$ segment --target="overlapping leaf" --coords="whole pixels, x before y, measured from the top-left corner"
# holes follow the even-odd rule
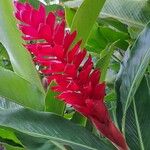
[[[73,149],[74,146],[82,149],[93,150],[99,150],[101,149],[110,150],[109,144],[108,144],[101,140],[85,129],[84,128],[74,124],[71,122],[64,119],[63,118],[50,113],[39,112],[27,109],[21,108],[17,110],[10,109],[8,110],[3,111],[5,110],[0,109],[0,126],[3,127],[10,128],[15,131],[17,131],[21,133],[35,137],[41,138],[61,143],[66,145],[70,145]]]
[[[5,47],[7,51],[12,65],[15,72],[23,78],[33,84],[37,86],[41,92],[42,91],[44,94],[44,90],[41,83],[36,70],[32,62],[31,56],[30,55],[25,49],[22,45],[23,41],[21,40],[21,36],[17,30],[17,23],[13,15],[13,1],[7,0],[1,0],[0,3],[0,40],[1,42]]]
[[[45,95],[34,85],[33,85],[29,82],[25,80],[19,76],[15,73],[11,71],[1,68],[0,69],[0,96],[3,97],[7,98],[9,100],[19,104],[25,107],[29,107],[38,110],[43,110],[44,108],[44,101]]]
[[[150,4],[148,0],[137,0],[139,1],[131,0],[106,0],[106,2],[101,12],[101,17],[110,17],[115,18],[119,20],[123,21],[123,22],[133,26],[137,26],[138,27],[143,28],[145,24],[147,24],[150,18]],[[69,1],[65,3],[65,5],[72,8],[79,7],[83,1],[84,0],[77,0],[73,1]],[[87,16],[88,18],[88,15]]]
[[[126,55],[123,62],[122,67],[120,71],[120,74],[117,80],[117,87],[116,89],[118,93],[118,111],[119,117],[121,113],[125,114],[127,110],[130,105],[135,94],[147,68],[150,60],[150,44],[149,40],[150,34],[150,22],[145,28],[136,41],[131,49],[126,52]]]
[[[82,45],[83,44],[84,45],[88,39],[89,36],[93,26],[94,26],[96,20],[99,14],[99,13],[103,6],[105,2],[105,0],[92,0],[94,1],[89,0],[85,0],[79,8],[76,13],[74,17],[72,22],[71,29],[72,31],[77,30],[78,34],[76,40],[77,41],[82,39],[83,41]]]
[[[132,103],[127,112],[125,119],[125,133],[127,141],[131,149],[135,149],[148,150],[150,149],[150,118],[150,98],[150,75],[145,75],[136,93]]]

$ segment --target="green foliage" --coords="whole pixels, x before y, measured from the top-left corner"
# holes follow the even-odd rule
[[[149,22],[150,16],[150,12],[149,14],[150,9],[150,5],[149,1],[145,0],[131,1],[133,0],[106,0],[106,2],[101,12],[100,16],[105,18],[107,17],[114,18],[123,22],[126,24],[127,22],[127,24],[132,26],[136,26],[140,28],[144,28],[144,26]],[[84,0],[75,0],[73,1],[64,2],[66,6],[72,8],[76,8],[80,6],[83,1]]]
[[[28,109],[21,108],[16,110],[11,109],[7,109],[7,110],[0,109],[0,127],[11,128],[13,132],[14,131],[16,132],[17,130],[20,134],[22,133],[26,135],[35,137],[49,140],[67,145],[69,145],[73,148],[78,149],[97,150],[102,149],[109,150],[109,145],[96,137],[85,129],[84,128],[74,124],[71,122],[66,120],[61,117],[58,116],[51,113],[33,111]]]
[[[75,10],[67,7],[65,7],[65,16],[67,23],[68,27],[71,27],[72,21],[76,12]]]
[[[101,72],[101,82],[105,80],[106,86],[106,92],[105,101],[113,120],[122,130],[130,149],[141,150],[150,150],[150,136],[149,132],[150,126],[150,114],[149,116],[150,98],[150,44],[149,40],[150,34],[150,15],[149,11],[150,5],[149,1],[145,0],[134,1],[126,0],[95,0],[60,0],[61,4],[50,4],[55,1],[45,0],[29,0],[30,5],[31,4],[38,9],[40,2],[44,4],[47,12],[65,8],[65,14],[67,26],[72,31],[77,30],[78,34],[76,40],[76,42],[82,39],[83,41],[82,47],[85,47],[92,56],[95,68],[99,68]],[[87,119],[78,113],[70,106],[65,104],[57,99],[57,93],[52,92],[49,88],[45,89],[41,83],[39,76],[32,61],[31,57],[21,44],[24,44],[19,33],[16,28],[16,22],[13,15],[13,4],[11,0],[0,0],[0,53],[0,142],[7,150],[23,150],[27,149],[32,150],[98,150],[102,149],[106,150],[115,149],[113,145],[105,139],[100,136]],[[18,0],[24,3],[25,0]],[[144,27],[144,29],[140,35],[139,34]]]
[[[87,41],[90,34],[91,30],[94,25],[99,13],[102,8],[105,1],[106,0],[100,0],[102,1],[96,0],[92,0],[94,1],[89,0],[85,0],[82,4],[81,6],[77,11],[73,19],[71,27],[71,31],[77,30],[78,31],[78,35],[77,36],[76,41],[78,41],[82,39],[83,43],[82,43],[83,45],[81,46],[85,46],[84,45]],[[88,18],[87,16],[88,13]]]
[[[49,92],[47,92],[45,101],[46,105],[46,111],[51,112],[53,112],[59,115],[62,115],[63,117],[64,113],[65,105],[63,101],[61,101],[56,98],[57,96],[58,95],[54,92],[50,90],[47,91]]]
[[[12,145],[14,144],[14,146],[16,146],[21,145],[20,141],[19,141],[13,132],[7,129],[8,130],[0,128],[0,140],[1,142],[5,141],[6,143],[6,141]]]
[[[44,110],[44,99],[45,95],[33,84],[32,84],[19,76],[15,73],[11,71],[1,68],[0,69],[0,84],[1,82],[0,91],[0,96],[3,97],[7,98],[9,100],[19,104],[25,107],[29,107],[38,110]]]
[[[99,59],[96,65],[96,67],[100,69],[101,71],[101,81],[104,81],[106,77],[107,72],[110,62],[111,57],[115,50],[115,44],[118,42],[116,42],[114,43],[107,48],[109,49],[106,49],[105,53],[102,58]]]
[[[149,40],[150,32],[150,24],[148,24],[138,38],[131,49],[131,50],[129,49],[126,53],[118,79],[117,80],[117,89],[116,89],[118,93],[118,114],[122,113],[125,115],[127,110],[130,105],[135,94],[139,86],[142,79],[149,64],[150,60],[150,44]]]
[[[26,149],[35,150],[66,150],[63,145],[59,144],[59,143],[48,140],[43,138],[36,137],[30,136],[22,133],[18,133],[17,131],[16,135],[21,142],[24,146]],[[61,148],[58,147],[62,146],[61,147]],[[56,143],[57,143],[57,147],[56,144]],[[31,140],[32,138],[32,142]]]
[[[16,73],[23,78],[38,87],[40,91],[44,93],[44,91],[35,68],[31,59],[31,57],[27,51],[25,49],[22,44],[23,42],[20,37],[21,37],[16,25],[17,24],[13,15],[13,7],[12,9],[13,4],[12,1],[6,0],[1,0],[0,3],[0,26],[3,28],[0,28],[0,40],[2,44],[3,44],[7,51],[13,68]]]
[[[126,138],[131,149],[137,149],[146,150],[150,149],[150,137],[149,133],[150,125],[150,115],[149,111],[150,103],[150,75],[145,75],[137,91],[127,112],[125,120],[125,132]]]

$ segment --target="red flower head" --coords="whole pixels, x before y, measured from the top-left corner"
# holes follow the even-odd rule
[[[48,80],[49,85],[53,80],[58,84],[52,87],[52,90],[60,93],[58,97],[61,100],[73,106],[75,110],[79,112],[91,120],[100,132],[106,137],[110,140],[121,150],[127,150],[127,146],[125,141],[122,135],[112,122],[109,116],[108,111],[104,103],[105,89],[105,83],[99,83],[100,77],[100,71],[94,68],[91,56],[87,54],[86,50],[80,48],[81,40],[72,48],[70,48],[76,36],[76,32],[71,33],[65,30],[65,21],[59,22],[57,21],[55,15],[51,12],[46,16],[45,8],[41,4],[38,10],[34,9],[29,3],[25,3],[15,2],[16,12],[15,14],[16,18],[22,22],[19,26],[20,30],[24,33],[23,39],[29,41],[37,41],[32,44],[24,45],[34,57],[33,58],[35,63],[41,67],[40,71]]]

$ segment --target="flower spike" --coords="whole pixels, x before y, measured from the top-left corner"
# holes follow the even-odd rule
[[[16,18],[20,21],[19,29],[23,32],[23,39],[27,41],[35,41],[34,43],[25,45],[29,52],[34,56],[33,59],[36,64],[40,66],[39,72],[44,75],[44,84],[46,79],[50,85],[51,81],[56,81],[56,86],[52,87],[53,91],[59,92],[58,98],[68,104],[73,105],[74,109],[82,114],[91,120],[92,122],[102,134],[115,144],[119,150],[127,150],[128,148],[124,138],[120,131],[116,128],[112,121],[110,117],[107,109],[104,102],[105,90],[105,83],[99,83],[100,79],[100,71],[94,68],[91,56],[87,54],[87,51],[80,48],[81,42],[76,43],[74,47],[70,48],[76,36],[77,32],[70,33],[70,32],[65,30],[65,24],[64,19],[57,21],[55,14],[51,11],[47,16],[44,6],[41,4],[38,10],[34,9],[29,3],[25,3],[15,2],[16,13],[15,14]]]

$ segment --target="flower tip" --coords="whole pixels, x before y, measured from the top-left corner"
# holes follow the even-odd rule
[[[83,39],[79,40],[78,45],[80,46],[81,45],[83,40],[81,40]]]
[[[39,10],[40,12],[44,10],[45,12],[45,8],[44,4],[40,3],[39,8]]]
[[[76,37],[77,35],[77,31],[74,31],[72,34],[73,37]]]

